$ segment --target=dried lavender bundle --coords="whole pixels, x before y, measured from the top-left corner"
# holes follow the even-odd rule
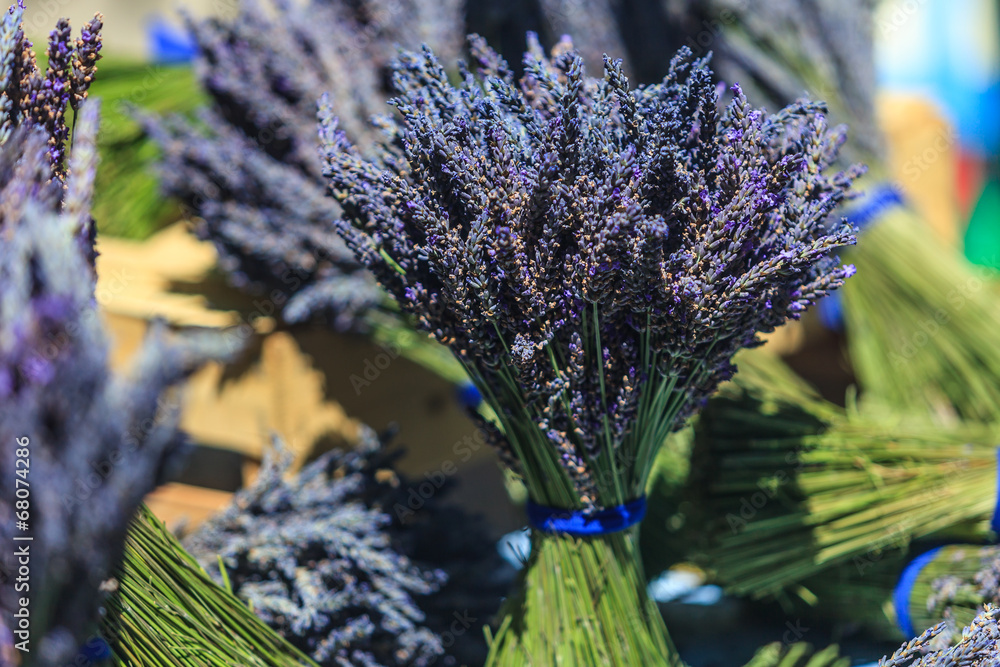
[[[422,330],[448,346],[465,367],[497,417],[493,440],[512,468],[524,478],[536,511],[568,512],[586,524],[604,509],[625,514],[641,497],[657,448],[733,370],[730,357],[841,284],[853,271],[830,254],[853,240],[849,227],[828,219],[858,170],[826,175],[844,135],[828,129],[819,104],[801,104],[770,117],[751,109],[741,93],[723,110],[705,64],[681,53],[663,83],[630,91],[619,62],[606,59],[604,80],[588,78],[570,43],[562,42],[548,58],[534,40],[519,83],[499,56],[474,36],[471,45],[479,73],[460,65],[461,83],[454,87],[430,50],[402,55],[393,68],[400,119],[386,122],[388,140],[366,154],[352,146],[328,105],[321,109],[321,133],[331,191],[345,213],[336,225],[356,254]],[[567,653],[576,664],[677,662],[658,614],[646,597],[633,528],[583,540],[537,530],[521,589],[496,635],[488,664],[545,664]],[[590,587],[598,581],[609,582],[601,596]]]
[[[127,525],[142,496],[162,481],[176,463],[183,441],[176,430],[178,403],[172,388],[208,358],[226,356],[232,349],[225,337],[205,334],[171,335],[162,324],[154,324],[129,376],[114,377],[108,370],[108,341],[98,317],[88,248],[79,245],[80,231],[87,227],[96,156],[97,106],[91,101],[82,106],[63,186],[53,174],[51,128],[28,122],[13,131],[0,149],[0,438],[0,518],[0,540],[11,545],[15,536],[30,536],[30,591],[14,591],[14,560],[4,560],[5,585],[0,590],[0,604],[6,613],[14,613],[26,592],[30,600],[32,665],[61,665],[74,656],[97,621],[98,587],[120,558]]]
[[[688,509],[683,531],[676,531],[678,545],[687,537],[688,558],[703,566],[714,579],[735,593],[763,597],[781,596],[840,564],[865,572],[875,561],[907,548],[914,539],[964,530],[967,524],[988,520],[995,510],[997,477],[996,428],[969,423],[951,428],[934,427],[926,418],[906,418],[869,409],[846,410],[828,403],[794,380],[784,380],[771,368],[765,377],[747,360],[740,360],[743,371],[708,404],[696,426],[691,475],[684,500]],[[756,355],[755,364],[768,355]],[[782,367],[776,358],[769,365]]]
[[[371,115],[384,112],[386,67],[400,44],[416,47],[425,41],[453,57],[461,46],[461,0],[367,0],[360,2],[317,0],[299,4],[276,0],[263,6],[242,1],[235,19],[187,20],[199,47],[198,74],[211,102],[194,123],[179,117],[145,120],[146,127],[164,152],[160,170],[162,187],[197,215],[196,232],[218,248],[221,266],[236,286],[262,296],[290,322],[316,316],[340,330],[368,328],[360,318],[368,309],[382,305],[385,297],[332,228],[337,211],[325,197],[315,129],[316,100],[327,91],[351,139],[367,146],[379,132],[367,122]]]
[[[284,479],[293,457],[280,446],[267,453],[261,472],[253,485],[238,493],[232,504],[185,541],[190,549],[217,581],[225,582],[270,626],[321,665],[367,667],[448,664],[437,659],[445,653],[441,637],[425,627],[425,616],[415,599],[437,592],[447,579],[443,571],[422,570],[393,549],[388,528],[393,519],[372,503],[387,492],[373,481],[382,446],[373,432],[365,428],[356,449],[348,452],[330,451],[304,468],[293,480]]]
[[[927,630],[903,645],[891,656],[884,657],[878,662],[879,667],[989,667],[1000,664],[1000,608],[990,605],[962,630],[961,639],[955,646],[941,647],[936,645],[939,636],[947,630],[944,622]]]

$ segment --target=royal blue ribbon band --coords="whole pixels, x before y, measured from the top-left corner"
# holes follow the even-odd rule
[[[997,493],[996,502],[993,515],[990,524],[991,529],[994,533],[994,540],[1000,535],[1000,446],[997,449]]]
[[[622,505],[590,512],[543,506],[528,500],[526,508],[529,523],[533,528],[544,532],[566,534],[576,536],[598,536],[622,531],[640,522],[646,514],[646,497],[642,496]]]
[[[944,547],[942,546],[928,551],[910,561],[904,569],[893,591],[892,599],[897,619],[897,625],[905,637],[911,637],[915,636],[912,620],[910,613],[911,596],[912,590],[924,567],[933,560]]]
[[[863,229],[886,211],[896,206],[901,206],[905,203],[903,196],[899,189],[891,184],[884,183],[875,186],[866,192],[860,203],[845,210],[843,214],[851,224],[859,229]]]

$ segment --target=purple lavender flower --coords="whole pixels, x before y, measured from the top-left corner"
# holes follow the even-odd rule
[[[302,6],[276,0],[271,14],[253,3],[242,3],[235,20],[187,21],[198,45],[200,79],[212,102],[195,124],[179,118],[145,120],[147,128],[164,151],[160,172],[163,188],[195,213],[197,234],[217,245],[221,266],[237,287],[272,297],[277,290],[286,321],[299,321],[315,315],[341,330],[362,327],[358,315],[384,301],[384,296],[332,229],[337,212],[326,198],[316,147],[315,104],[322,92],[331,92],[336,107],[353,139],[367,145],[378,132],[366,121],[384,108],[387,64],[396,53],[396,43],[416,47],[422,40],[455,55],[461,46],[461,2],[425,0],[313,0]]]
[[[66,116],[69,109],[77,110],[85,98],[100,55],[102,18],[99,13],[85,25],[80,38],[73,42],[68,20],[60,19],[51,34],[47,48],[48,66],[44,75],[39,71],[31,42],[25,38],[22,25],[24,6],[20,1],[10,7],[0,20],[0,145],[6,141],[14,127],[24,124],[34,124],[44,128],[48,137],[48,155],[55,176],[61,180],[65,177],[66,144],[70,133]]]
[[[249,601],[258,615],[321,664],[439,665],[482,664],[487,653],[481,627],[493,616],[513,577],[502,578],[503,563],[476,518],[439,502],[446,493],[435,494],[412,520],[403,520],[398,508],[407,508],[409,483],[393,468],[400,451],[390,452],[371,429],[362,427],[357,444],[347,451],[333,450],[322,455],[290,479],[287,474],[291,458],[277,438],[254,485],[238,493],[232,504],[185,539],[185,545],[217,581],[227,580],[236,594]],[[457,638],[453,627],[458,617],[466,624]],[[450,633],[452,641],[444,647],[441,637]],[[218,559],[221,554],[226,570],[223,578]]]
[[[848,225],[828,219],[861,169],[826,174],[844,140],[844,131],[827,128],[821,103],[798,103],[771,117],[750,107],[737,87],[734,100],[722,110],[707,65],[682,51],[662,83],[630,90],[619,61],[606,58],[604,79],[588,78],[569,41],[562,41],[547,59],[535,40],[524,60],[524,77],[517,82],[507,64],[475,36],[470,45],[479,75],[460,65],[461,83],[454,87],[430,50],[403,54],[393,66],[400,120],[386,122],[387,138],[374,152],[353,146],[327,103],[321,110],[321,135],[330,190],[345,214],[336,224],[349,246],[419,327],[453,349],[499,418],[506,441],[501,445],[519,466],[538,502],[563,507],[619,504],[642,493],[654,451],[733,370],[730,357],[840,285],[851,270],[830,254],[855,239]],[[616,460],[635,461],[626,471],[616,471]]]
[[[956,645],[942,648],[934,646],[936,637],[946,631],[946,624],[942,622],[906,643],[891,656],[884,657],[878,662],[879,667],[989,667],[1000,664],[1000,608],[988,605],[961,634],[961,638]]]

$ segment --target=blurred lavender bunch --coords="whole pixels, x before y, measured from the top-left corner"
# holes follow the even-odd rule
[[[51,172],[49,143],[42,129],[31,125],[17,129],[0,150],[0,182],[3,222],[0,231],[0,474],[0,539],[10,545],[15,535],[35,537],[30,546],[31,651],[37,665],[61,665],[74,656],[96,625],[100,585],[118,563],[128,524],[141,498],[164,479],[175,464],[183,442],[176,429],[178,414],[177,397],[169,390],[206,359],[227,353],[223,338],[204,335],[170,336],[163,325],[154,325],[128,377],[113,377],[108,368],[108,342],[96,309],[92,268],[76,237],[82,220],[88,220],[96,154],[97,106],[93,101],[82,106],[66,179],[66,196],[60,212],[58,182],[45,182]],[[15,560],[4,558],[0,608],[12,614],[24,592],[14,591]],[[30,491],[26,510],[14,484],[19,478]]]
[[[970,547],[963,549],[956,548],[945,573],[931,580],[925,605],[928,615],[938,618],[944,617],[948,632],[940,635],[941,641],[956,640],[961,637],[962,628],[974,616],[990,605],[1000,606],[1000,546]]]
[[[905,644],[891,656],[884,657],[878,662],[879,667],[991,667],[1000,663],[1000,607],[987,605],[986,609],[976,617],[972,623],[962,631],[961,638],[954,646],[935,646],[940,635],[947,632],[946,625],[943,621]]]
[[[177,117],[145,120],[146,128],[164,151],[160,171],[163,188],[197,215],[197,234],[217,245],[221,266],[236,286],[269,299],[287,321],[300,321],[315,315],[341,330],[364,328],[358,316],[384,302],[384,295],[332,230],[337,211],[325,197],[315,126],[316,99],[328,91],[350,137],[364,146],[372,142],[375,133],[367,118],[384,110],[387,64],[396,53],[397,42],[414,47],[423,41],[454,55],[461,46],[461,0],[363,0],[312,0],[303,4],[277,0],[265,7],[245,1],[233,20],[187,21],[199,48],[198,75],[212,102],[193,123]]]
[[[25,38],[22,24],[24,1],[19,0],[0,18],[0,144],[6,143],[14,127],[30,123],[45,129],[48,139],[47,153],[53,172],[61,181],[65,176],[66,143],[70,134],[66,116],[70,110],[76,112],[87,95],[100,57],[102,18],[99,13],[83,27],[80,37],[73,41],[68,19],[60,19],[50,35],[47,51],[48,65],[44,74],[39,70],[31,42]]]
[[[760,344],[756,333],[770,331],[840,285],[854,270],[830,254],[855,240],[848,225],[827,219],[861,169],[826,175],[844,139],[844,130],[828,130],[820,103],[799,103],[772,117],[750,108],[741,92],[720,112],[718,91],[705,64],[682,50],[662,83],[630,91],[619,62],[606,58],[604,79],[588,78],[569,41],[560,42],[549,59],[534,39],[524,59],[524,77],[517,83],[508,65],[477,36],[470,41],[479,76],[460,64],[461,83],[454,87],[430,50],[402,55],[393,67],[400,121],[385,121],[389,138],[368,156],[350,143],[328,102],[321,108],[321,133],[329,188],[345,213],[336,225],[350,247],[420,327],[453,350],[496,413],[504,435],[494,437],[507,459],[525,478],[534,501],[567,508],[619,505],[642,494],[655,450],[734,369],[729,359],[737,349]]]
[[[447,579],[444,572],[423,570],[393,549],[388,528],[393,520],[378,507],[377,501],[387,490],[375,481],[376,471],[386,459],[379,440],[371,429],[363,429],[358,445],[351,451],[332,450],[307,466],[293,479],[283,478],[293,458],[276,439],[276,448],[268,453],[255,484],[238,493],[232,505],[205,524],[184,543],[216,580],[230,583],[235,594],[249,602],[255,614],[322,665],[372,667],[379,665],[421,666],[433,664],[445,651],[439,636],[426,627],[424,613],[413,599],[437,592]],[[220,572],[219,555],[225,565],[225,573]]]

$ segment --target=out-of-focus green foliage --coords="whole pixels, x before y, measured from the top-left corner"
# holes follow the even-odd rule
[[[100,232],[110,235],[136,239],[146,238],[162,226],[179,218],[181,214],[179,206],[161,195],[153,166],[158,150],[154,143],[146,139],[140,126],[132,117],[131,109],[136,108],[162,114],[191,112],[203,103],[205,97],[197,84],[194,70],[188,65],[157,64],[106,55],[99,63],[97,76],[89,94],[102,98],[103,115],[99,141],[100,162],[98,166],[93,214]]]

